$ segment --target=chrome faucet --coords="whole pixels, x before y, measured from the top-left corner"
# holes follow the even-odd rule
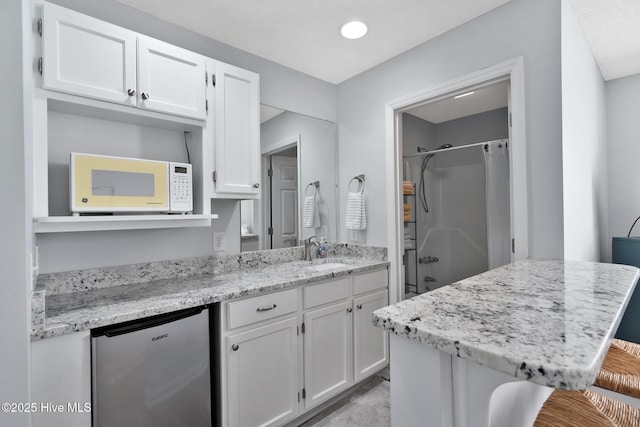
[[[313,247],[317,249],[319,246],[319,242],[315,241],[311,241],[317,236],[312,236],[307,239],[304,240],[304,260],[307,261],[311,261],[312,259],[312,254],[311,247]]]

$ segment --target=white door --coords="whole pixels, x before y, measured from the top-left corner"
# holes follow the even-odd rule
[[[298,238],[298,206],[297,157],[293,157],[277,156],[275,155],[271,157],[271,167],[272,171],[271,184],[271,195],[272,199],[271,204],[271,222],[273,230],[272,241],[272,249],[296,246]]]
[[[43,88],[118,103],[136,106],[136,33],[58,6],[45,2],[43,6]]]
[[[346,389],[353,384],[352,333],[352,309],[351,300],[308,312],[303,315],[305,328],[304,341],[304,360],[305,410],[317,405],[320,403]]]
[[[206,107],[206,85],[208,81],[204,57],[193,52],[155,40],[143,37],[138,37],[138,106],[141,108],[204,120],[207,114]]]
[[[388,290],[381,291],[354,299],[354,369],[355,381],[359,381],[364,378],[378,371],[388,364],[388,333],[382,329],[375,327],[372,323],[373,311],[388,305]]]
[[[281,425],[298,415],[298,365],[297,320],[295,316],[290,318],[227,337],[225,341],[227,360],[227,418],[229,427],[247,427]]]
[[[256,199],[260,193],[259,89],[259,78],[257,74],[223,63],[215,61],[215,157],[216,172],[215,193],[225,195],[249,196]]]

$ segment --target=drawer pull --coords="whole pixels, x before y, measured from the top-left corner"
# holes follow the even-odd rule
[[[257,311],[260,312],[269,311],[274,309],[278,306],[275,304],[270,305],[272,306],[261,307],[257,308]]]
[[[352,308],[347,308],[347,313],[351,313],[352,312]]]
[[[237,344],[233,344],[232,346],[232,350],[235,351],[237,351],[239,349],[239,345]]]
[[[358,309],[362,309],[363,308],[362,304],[358,304],[357,307]]]

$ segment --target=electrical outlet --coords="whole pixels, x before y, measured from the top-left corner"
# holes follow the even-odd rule
[[[213,250],[216,251],[224,251],[225,249],[225,233],[223,232],[214,232],[213,235]]]

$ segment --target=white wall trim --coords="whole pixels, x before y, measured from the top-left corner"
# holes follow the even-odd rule
[[[298,206],[302,201],[301,162],[301,135],[297,134],[286,138],[278,142],[261,149],[261,169],[263,186],[262,191],[261,198],[255,201],[254,218],[257,218],[255,228],[262,231],[259,247],[262,250],[270,249],[267,244],[268,229],[267,218],[270,218],[270,207],[271,199],[268,194],[270,190],[266,184],[269,182],[268,172],[269,168],[269,156],[296,146],[297,156]],[[302,221],[301,215],[298,213],[298,240],[300,240]]]
[[[510,97],[510,109],[512,117],[510,157],[511,171],[510,195],[511,199],[511,234],[516,243],[511,261],[528,257],[529,248],[529,235],[528,188],[525,93],[524,61],[521,56],[507,61],[390,101],[385,105],[385,145],[387,186],[386,191],[388,203],[387,210],[388,255],[390,263],[390,303],[392,304],[402,299],[403,291],[402,264],[403,232],[401,190],[402,145],[396,142],[401,140],[401,126],[399,115],[402,111],[420,104],[430,102],[475,85],[480,86],[502,79],[510,79],[511,86]]]

